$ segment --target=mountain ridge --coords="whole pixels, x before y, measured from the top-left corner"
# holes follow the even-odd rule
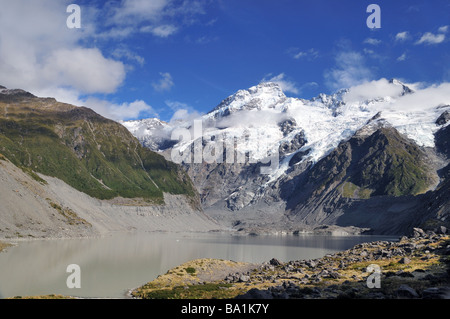
[[[355,225],[381,233],[388,231],[404,231],[408,220],[408,210],[415,212],[429,193],[437,189],[440,179],[438,171],[450,163],[449,155],[437,151],[438,147],[448,149],[445,138],[436,138],[448,124],[446,104],[429,105],[422,109],[410,109],[405,102],[422,93],[395,79],[388,80],[382,79],[374,83],[364,84],[382,87],[373,93],[364,86],[341,90],[331,95],[321,94],[309,100],[286,97],[277,83],[262,83],[246,90],[241,90],[225,99],[208,113],[198,118],[206,128],[203,133],[203,147],[211,141],[219,142],[222,135],[230,134],[238,139],[245,135],[246,142],[240,152],[254,156],[254,162],[238,163],[184,163],[183,165],[199,191],[205,211],[225,221],[233,227],[242,228],[247,223],[249,231],[264,224],[286,229],[304,226],[317,226],[322,222],[335,224],[342,220],[342,226],[351,226],[352,209],[362,211],[367,204],[373,206],[373,210],[397,210],[398,227],[391,227],[378,218],[354,217]],[[267,149],[279,151],[279,164],[270,175],[259,174],[264,153],[254,151],[261,145]],[[195,144],[193,139],[159,151],[170,160],[170,151],[188,147]],[[336,161],[335,152],[342,147],[342,163],[328,168],[324,167],[321,173],[315,174],[323,163]],[[274,213],[277,217],[267,219],[259,224],[248,219],[258,217],[257,210],[263,215]],[[305,199],[308,182],[304,179],[308,174],[312,197]],[[301,189],[300,199],[293,199],[293,189]],[[309,217],[303,221],[298,212],[305,211]],[[165,127],[168,133],[175,127],[172,122]],[[192,128],[192,123],[182,123],[183,127]],[[286,211],[281,215],[274,212],[277,210]],[[223,150],[224,155],[228,150],[226,144]],[[234,212],[230,217],[226,211]],[[384,89],[391,94],[386,96]],[[135,128],[139,126],[135,120]]]
[[[21,90],[8,90],[6,96],[4,88],[0,94],[0,125],[1,153],[17,166],[29,171],[59,178],[75,188],[99,199],[109,199],[119,196],[127,198],[141,197],[150,201],[162,202],[163,192],[187,195],[194,198],[195,192],[189,180],[176,164],[166,161],[162,156],[142,147],[136,138],[123,126],[96,113],[90,109],[57,102],[55,99],[40,98]]]

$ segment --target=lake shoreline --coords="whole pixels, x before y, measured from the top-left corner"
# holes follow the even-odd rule
[[[171,298],[180,299],[203,298],[274,299],[435,299],[450,299],[450,236],[431,232],[426,233],[420,229],[415,229],[414,235],[410,237],[403,236],[398,242],[378,241],[359,244],[350,249],[313,260],[302,260],[282,262],[274,258],[270,261],[255,265],[247,264],[252,268],[240,272],[230,267],[226,276],[219,280],[205,280],[202,274],[212,263],[222,266],[231,261],[203,260],[195,260],[176,267],[154,280],[132,291],[131,296],[144,299],[162,299]],[[379,280],[384,284],[377,287],[369,287],[369,277],[375,267],[379,267]],[[178,271],[188,266],[197,274],[195,280],[185,273]]]
[[[69,238],[63,240],[53,239],[22,239],[12,243],[16,246],[6,250],[0,257],[0,267],[5,270],[0,276],[0,281],[4,283],[0,295],[7,297],[18,296],[40,296],[48,294],[63,295],[76,295],[80,298],[127,298],[127,293],[134,288],[138,287],[150,279],[158,277],[177,265],[200,258],[218,258],[240,262],[259,263],[273,256],[282,260],[289,260],[295,258],[315,258],[350,247],[357,243],[379,240],[394,240],[398,238],[371,235],[345,236],[298,234],[286,234],[250,236],[239,232],[181,232],[177,233],[169,232],[118,232],[107,236],[75,239]],[[67,266],[74,263],[81,266],[84,284],[79,292],[66,288]],[[41,278],[39,282],[24,290],[19,288],[37,276]],[[32,268],[27,267],[32,264]]]

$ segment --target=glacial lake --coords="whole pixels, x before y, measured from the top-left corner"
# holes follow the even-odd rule
[[[59,294],[92,298],[125,298],[128,291],[152,280],[172,268],[190,260],[201,258],[214,258],[256,263],[267,261],[273,258],[285,261],[320,258],[327,254],[345,250],[359,243],[380,240],[398,240],[398,237],[374,236],[288,235],[246,236],[237,236],[226,233],[118,233],[99,238],[20,241],[17,246],[7,248],[6,252],[0,253],[0,299],[16,296],[31,296],[51,294]],[[66,271],[69,264],[78,264],[81,270],[81,288],[68,289],[66,281],[71,274]]]

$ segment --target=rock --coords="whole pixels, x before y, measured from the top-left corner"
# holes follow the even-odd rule
[[[250,281],[250,276],[245,275],[241,275],[239,278],[239,282],[246,282]]]
[[[274,258],[272,258],[269,263],[271,264],[269,265],[275,266],[279,266],[283,264],[278,260]]]
[[[443,125],[445,125],[450,119],[450,113],[447,109],[447,111],[443,112],[438,118],[435,123],[440,126]]]
[[[426,234],[429,238],[433,238],[437,235],[436,234],[434,231],[430,231],[430,230],[426,232]]]
[[[297,124],[294,118],[289,118],[277,124],[279,125],[281,131],[283,132],[283,136],[285,137],[290,133],[296,129]]]
[[[420,228],[413,228],[413,237],[416,238],[425,237],[426,235],[426,233]]]
[[[422,291],[422,298],[425,299],[449,299],[450,297],[450,287],[431,287]]]
[[[284,142],[280,145],[279,149],[279,153],[280,155],[284,155],[295,152],[296,151],[305,145],[307,141],[306,141],[304,132],[302,130],[300,133],[296,134],[293,138],[293,139],[288,142]]]
[[[329,274],[329,278],[338,279],[340,276],[341,275],[337,272],[332,272]]]
[[[236,299],[273,299],[272,293],[270,291],[266,290],[260,290],[256,288],[253,288],[251,289],[243,295],[237,296]]]
[[[446,234],[448,230],[447,229],[445,226],[440,226],[437,231],[439,234]]]
[[[410,272],[406,272],[401,270],[396,273],[394,274],[397,276],[407,278],[414,278],[414,275]]]
[[[419,296],[417,292],[414,289],[407,285],[404,284],[400,286],[396,292],[397,297],[400,298],[409,298],[407,299],[415,298],[419,298]]]
[[[406,257],[404,257],[400,259],[399,263],[402,264],[408,264],[412,261],[408,258]]]
[[[372,292],[368,294],[365,299],[386,299],[386,296],[381,292]]]
[[[294,267],[291,266],[291,265],[287,265],[289,266],[284,267],[284,270],[289,273],[289,272],[293,272],[294,271]]]

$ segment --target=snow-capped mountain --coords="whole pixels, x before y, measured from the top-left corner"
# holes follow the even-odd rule
[[[152,150],[157,151],[161,151],[173,146],[175,142],[170,140],[170,134],[173,128],[166,122],[160,120],[156,118],[150,118],[148,119],[139,120],[131,121],[121,121],[120,123],[126,127],[133,135],[139,139],[143,146],[147,147]]]
[[[286,96],[277,83],[262,83],[245,90],[241,90],[227,98],[209,112],[190,122],[165,123],[155,119],[127,122],[123,123],[143,144],[174,159],[174,155],[183,154],[184,165],[200,194],[205,209],[234,224],[250,228],[281,221],[294,220],[298,223],[317,224],[324,223],[335,224],[344,215],[359,211],[359,218],[371,210],[364,205],[370,205],[374,211],[390,211],[394,205],[413,205],[411,199],[402,202],[402,196],[414,195],[420,201],[420,194],[436,188],[443,179],[438,171],[450,162],[448,155],[440,155],[436,142],[445,144],[445,134],[436,134],[448,128],[450,107],[450,83],[425,87],[415,84],[405,84],[398,80],[381,79],[342,90],[330,95],[322,94],[308,100]],[[359,226],[387,229],[388,225],[381,224],[368,217]],[[249,218],[239,217],[239,222],[223,211],[240,211]],[[174,137],[182,136],[181,140],[170,140]],[[418,207],[424,203],[413,202]],[[352,219],[351,226],[357,223]]]
[[[272,173],[278,178],[287,168],[289,160],[299,152],[309,154],[302,160],[316,162],[335,149],[340,142],[349,138],[365,125],[376,115],[401,133],[415,141],[419,146],[434,147],[434,134],[437,130],[436,119],[446,110],[450,100],[444,98],[438,105],[434,100],[420,105],[408,101],[414,101],[414,90],[398,80],[381,80],[348,89],[341,90],[331,95],[322,94],[309,100],[287,97],[277,83],[262,83],[246,90],[241,90],[224,100],[210,112],[200,117],[202,124],[202,138],[207,141],[219,136],[233,136],[246,141],[239,144],[239,152],[250,154],[256,162],[267,158],[269,151],[282,151],[278,169]],[[156,119],[139,120],[122,123],[145,145],[155,151],[164,150],[178,141],[169,143],[172,131],[179,126],[185,127],[187,123],[180,123],[177,127]],[[195,143],[194,139],[182,141],[173,147],[183,150]],[[289,147],[291,143],[298,144],[299,148]],[[303,143],[298,143],[299,134],[302,138]],[[279,150],[283,145],[287,150]]]

